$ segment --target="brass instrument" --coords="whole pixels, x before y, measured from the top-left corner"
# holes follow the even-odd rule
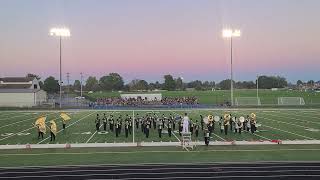
[[[230,124],[230,120],[231,118],[230,114],[224,114],[224,125],[229,125]]]

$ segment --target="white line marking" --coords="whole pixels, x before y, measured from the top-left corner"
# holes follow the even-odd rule
[[[263,124],[262,126],[268,127],[269,128],[278,130],[284,132],[298,136],[313,140],[316,140],[313,138],[302,135],[291,132],[277,128],[276,128]]]
[[[27,119],[13,123],[5,125],[0,127],[0,130],[2,128],[16,124],[18,124],[22,122],[29,121],[29,120],[36,119],[36,117],[32,117],[32,118]]]
[[[24,116],[35,116],[35,114],[28,114],[30,115],[22,114],[24,115],[20,115],[7,118],[3,119],[0,118],[0,121],[3,121],[16,118]]]
[[[89,142],[98,131],[95,131],[88,139],[86,142],[87,144]],[[110,114],[109,115],[107,119],[111,118],[109,117],[116,111],[114,111]],[[99,128],[99,129],[103,126],[103,122]]]
[[[311,123],[320,124],[320,122],[316,122],[308,120],[305,120],[306,116],[302,116],[298,114],[294,113],[296,114],[290,114],[282,112],[279,112],[283,114],[279,116],[284,117],[286,117],[290,119],[301,121],[303,121]],[[301,119],[293,118],[292,115],[297,117],[301,117]],[[311,116],[313,117],[307,117],[310,118],[317,118],[317,116]],[[310,116],[310,114],[308,114],[308,116]]]
[[[280,120],[279,122],[279,120],[275,120],[267,118],[264,116],[265,117],[260,117],[262,118],[273,121],[280,123],[291,125],[298,127],[300,127],[306,129],[311,128],[309,127],[308,127],[296,124],[292,123],[285,122]],[[267,115],[271,116],[270,115],[274,117],[278,117],[270,114]]]
[[[69,124],[66,128],[66,129],[78,122],[87,117],[92,115],[92,114],[96,112],[91,112],[93,113],[88,114],[76,121],[71,124]],[[50,136],[37,143],[38,144],[39,144],[45,141],[50,138]],[[57,134],[61,132],[62,131],[64,130],[62,129],[58,131]]]
[[[227,140],[216,134],[217,133],[212,132],[213,135],[224,141],[228,141]],[[198,116],[199,114],[200,116],[200,113],[196,111]],[[218,128],[219,130],[219,126],[218,124]],[[175,112],[174,111],[174,113],[175,113]],[[176,114],[177,114],[177,113],[176,112]],[[178,115],[179,115],[179,114],[178,113]]]

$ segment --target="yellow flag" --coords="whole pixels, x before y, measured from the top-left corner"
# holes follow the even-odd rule
[[[67,121],[71,119],[66,113],[61,113],[60,116],[64,121]]]
[[[40,131],[44,133],[46,133],[46,126],[45,122],[46,120],[46,116],[45,116],[38,118],[35,123],[35,126],[38,126]]]
[[[51,132],[56,135],[57,133],[57,126],[54,120],[51,120],[50,123],[51,123],[50,128]]]

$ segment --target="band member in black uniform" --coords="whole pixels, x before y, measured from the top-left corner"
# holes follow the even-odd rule
[[[158,130],[159,138],[162,138],[162,126],[163,128],[161,120],[158,125]]]
[[[118,137],[120,133],[120,123],[119,119],[116,120],[115,129],[116,133],[116,137]]]
[[[183,125],[182,120],[179,120],[179,124],[178,122],[179,128],[179,135],[181,136],[182,131],[183,129]]]
[[[195,136],[198,137],[199,133],[199,125],[197,120],[196,119],[195,130]]]
[[[149,138],[149,133],[151,125],[151,121],[147,120],[145,126],[145,132],[146,138]]]
[[[98,113],[95,121],[96,127],[96,131],[99,131],[100,125],[100,118]]]
[[[128,138],[129,128],[129,122],[127,119],[125,122],[125,137]]]
[[[155,130],[157,126],[156,122],[156,118],[155,117],[151,117],[153,125],[153,129]]]
[[[109,119],[109,125],[110,131],[114,132],[114,122],[115,124],[114,119],[112,114]]]
[[[213,121],[209,122],[207,129],[209,133],[209,135],[210,137],[213,131],[213,122],[211,122]]]
[[[166,126],[165,125],[165,122],[166,118],[163,113],[163,117],[161,119],[162,127]]]
[[[222,134],[224,130],[224,125],[223,118],[221,115],[219,123],[220,129],[220,133]]]
[[[194,129],[194,122],[193,124],[191,117],[190,120],[190,130],[189,128],[191,135],[193,135]]]
[[[172,129],[175,130],[175,121],[173,116],[172,115],[171,113],[169,119],[171,120],[172,124]]]
[[[252,134],[255,133],[256,129],[256,121],[253,119],[251,119],[250,122],[251,132]]]
[[[103,119],[103,125],[104,131],[106,131],[107,125],[107,119],[105,113],[104,114],[102,121]]]
[[[139,118],[140,120],[139,114],[137,114],[135,120],[136,129],[139,129]]]
[[[142,117],[141,119],[140,117],[141,131],[142,132],[145,134],[145,125],[146,117]]]
[[[200,115],[200,119],[201,129],[204,130],[204,124],[203,117],[204,116]]]
[[[229,122],[230,128],[231,133],[233,131],[234,123],[233,118],[230,113],[230,122],[229,120],[230,124]]]
[[[119,118],[120,125],[119,130],[119,135],[121,133],[122,129],[123,122],[121,114]]]
[[[251,125],[249,116],[248,114],[246,121],[246,128],[247,132],[251,131]]]
[[[129,134],[132,134],[132,117],[129,117]]]
[[[168,133],[169,137],[171,137],[172,131],[172,120],[169,120],[168,123],[167,127],[168,125]]]
[[[204,137],[205,145],[208,146],[209,144],[210,139],[210,135],[208,129],[205,129],[204,132]]]

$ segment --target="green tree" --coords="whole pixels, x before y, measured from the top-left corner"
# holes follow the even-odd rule
[[[148,90],[148,83],[144,80],[135,79],[133,80],[129,83],[130,90]]]
[[[176,89],[176,83],[172,76],[170,75],[165,75],[164,78],[164,89],[167,90],[171,91]]]
[[[258,83],[260,89],[265,89],[278,88],[282,88],[287,87],[288,84],[285,78],[284,77],[276,76],[259,76],[258,81],[259,85]]]
[[[43,89],[47,92],[50,93],[54,93],[58,92],[60,87],[58,82],[59,81],[54,78],[55,77],[50,76],[46,79],[45,80],[43,85]]]
[[[315,84],[314,80],[310,80],[306,83],[310,86],[314,86],[314,82]]]
[[[95,78],[97,77],[91,76],[90,75],[86,81],[85,89],[88,91],[94,91],[98,89],[99,89],[98,80]]]
[[[124,86],[124,82],[122,77],[117,73],[110,73],[109,75],[101,77],[99,81],[101,86],[104,90],[112,91],[117,90],[121,90]]]
[[[183,81],[181,77],[178,77],[176,80],[176,89],[179,90],[184,90],[185,89],[184,86]]]
[[[305,84],[300,80],[298,80],[296,84],[298,86]]]
[[[79,80],[75,80],[73,87],[74,90],[79,90],[80,92],[81,86],[81,82]]]
[[[218,87],[223,90],[230,90],[231,88],[231,80],[229,79],[225,79],[227,80],[221,80],[223,81],[219,82]],[[234,86],[235,85],[235,81],[233,81]]]

